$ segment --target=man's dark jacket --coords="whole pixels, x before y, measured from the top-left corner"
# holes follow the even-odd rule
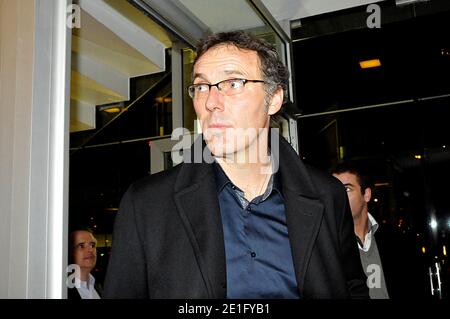
[[[166,171],[145,178],[133,184],[123,197],[114,227],[113,242],[102,298],[226,298],[226,263],[223,231],[212,164],[204,163],[184,163]],[[304,165],[291,147],[283,138],[279,138],[279,166],[283,196],[285,200],[286,218],[296,277],[301,298],[368,298],[368,292],[355,238],[352,218],[346,193],[338,180]],[[195,143],[203,143],[200,138]]]
[[[81,299],[81,297],[78,291],[75,287],[71,288],[68,288],[67,291],[67,299],[72,300],[77,300]],[[99,296],[101,297],[102,295],[103,288],[101,284],[96,281],[94,285],[94,288]]]
[[[421,299],[429,297],[428,275],[427,270],[419,253],[419,248],[413,238],[405,234],[402,234],[393,227],[387,224],[381,224],[375,234],[376,241],[380,256],[381,262],[390,299]]]

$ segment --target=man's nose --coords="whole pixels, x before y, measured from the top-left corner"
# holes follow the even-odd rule
[[[205,107],[210,111],[218,110],[220,111],[224,109],[223,100],[224,96],[223,95],[219,90],[217,87],[211,87],[209,91],[209,93],[205,103]]]

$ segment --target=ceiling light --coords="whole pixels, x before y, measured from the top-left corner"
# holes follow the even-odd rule
[[[373,68],[382,66],[381,65],[381,63],[379,59],[374,59],[370,60],[360,61],[359,64],[362,69]]]
[[[113,108],[104,109],[103,111],[107,113],[117,113],[121,112],[121,108],[117,107],[111,107]]]

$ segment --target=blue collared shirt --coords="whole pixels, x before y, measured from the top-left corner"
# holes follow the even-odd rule
[[[227,279],[227,298],[299,298],[298,289],[293,263],[286,222],[284,201],[281,190],[278,174],[272,175],[265,193],[249,202],[244,196],[243,192],[231,182],[218,163],[214,163],[217,191],[221,213],[225,244]]]

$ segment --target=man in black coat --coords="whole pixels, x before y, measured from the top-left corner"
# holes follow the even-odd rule
[[[342,162],[332,169],[332,174],[343,183],[348,195],[354,222],[355,236],[358,244],[361,262],[368,278],[367,282],[371,299],[416,299],[426,297],[429,289],[426,284],[426,271],[421,268],[421,262],[415,242],[405,234],[401,234],[389,224],[383,223],[379,224],[369,212],[368,204],[372,196],[372,183],[367,173],[367,169],[363,169],[361,165],[353,162]]]
[[[188,89],[203,131],[190,150],[186,150],[184,163],[164,172],[150,176],[133,184],[123,197],[114,227],[112,251],[106,275],[104,298],[368,298],[368,292],[353,233],[353,224],[346,194],[337,180],[304,165],[289,144],[275,132],[269,133],[270,116],[278,112],[283,104],[288,75],[274,48],[266,42],[242,32],[216,33],[201,41],[194,64],[193,83]]]

